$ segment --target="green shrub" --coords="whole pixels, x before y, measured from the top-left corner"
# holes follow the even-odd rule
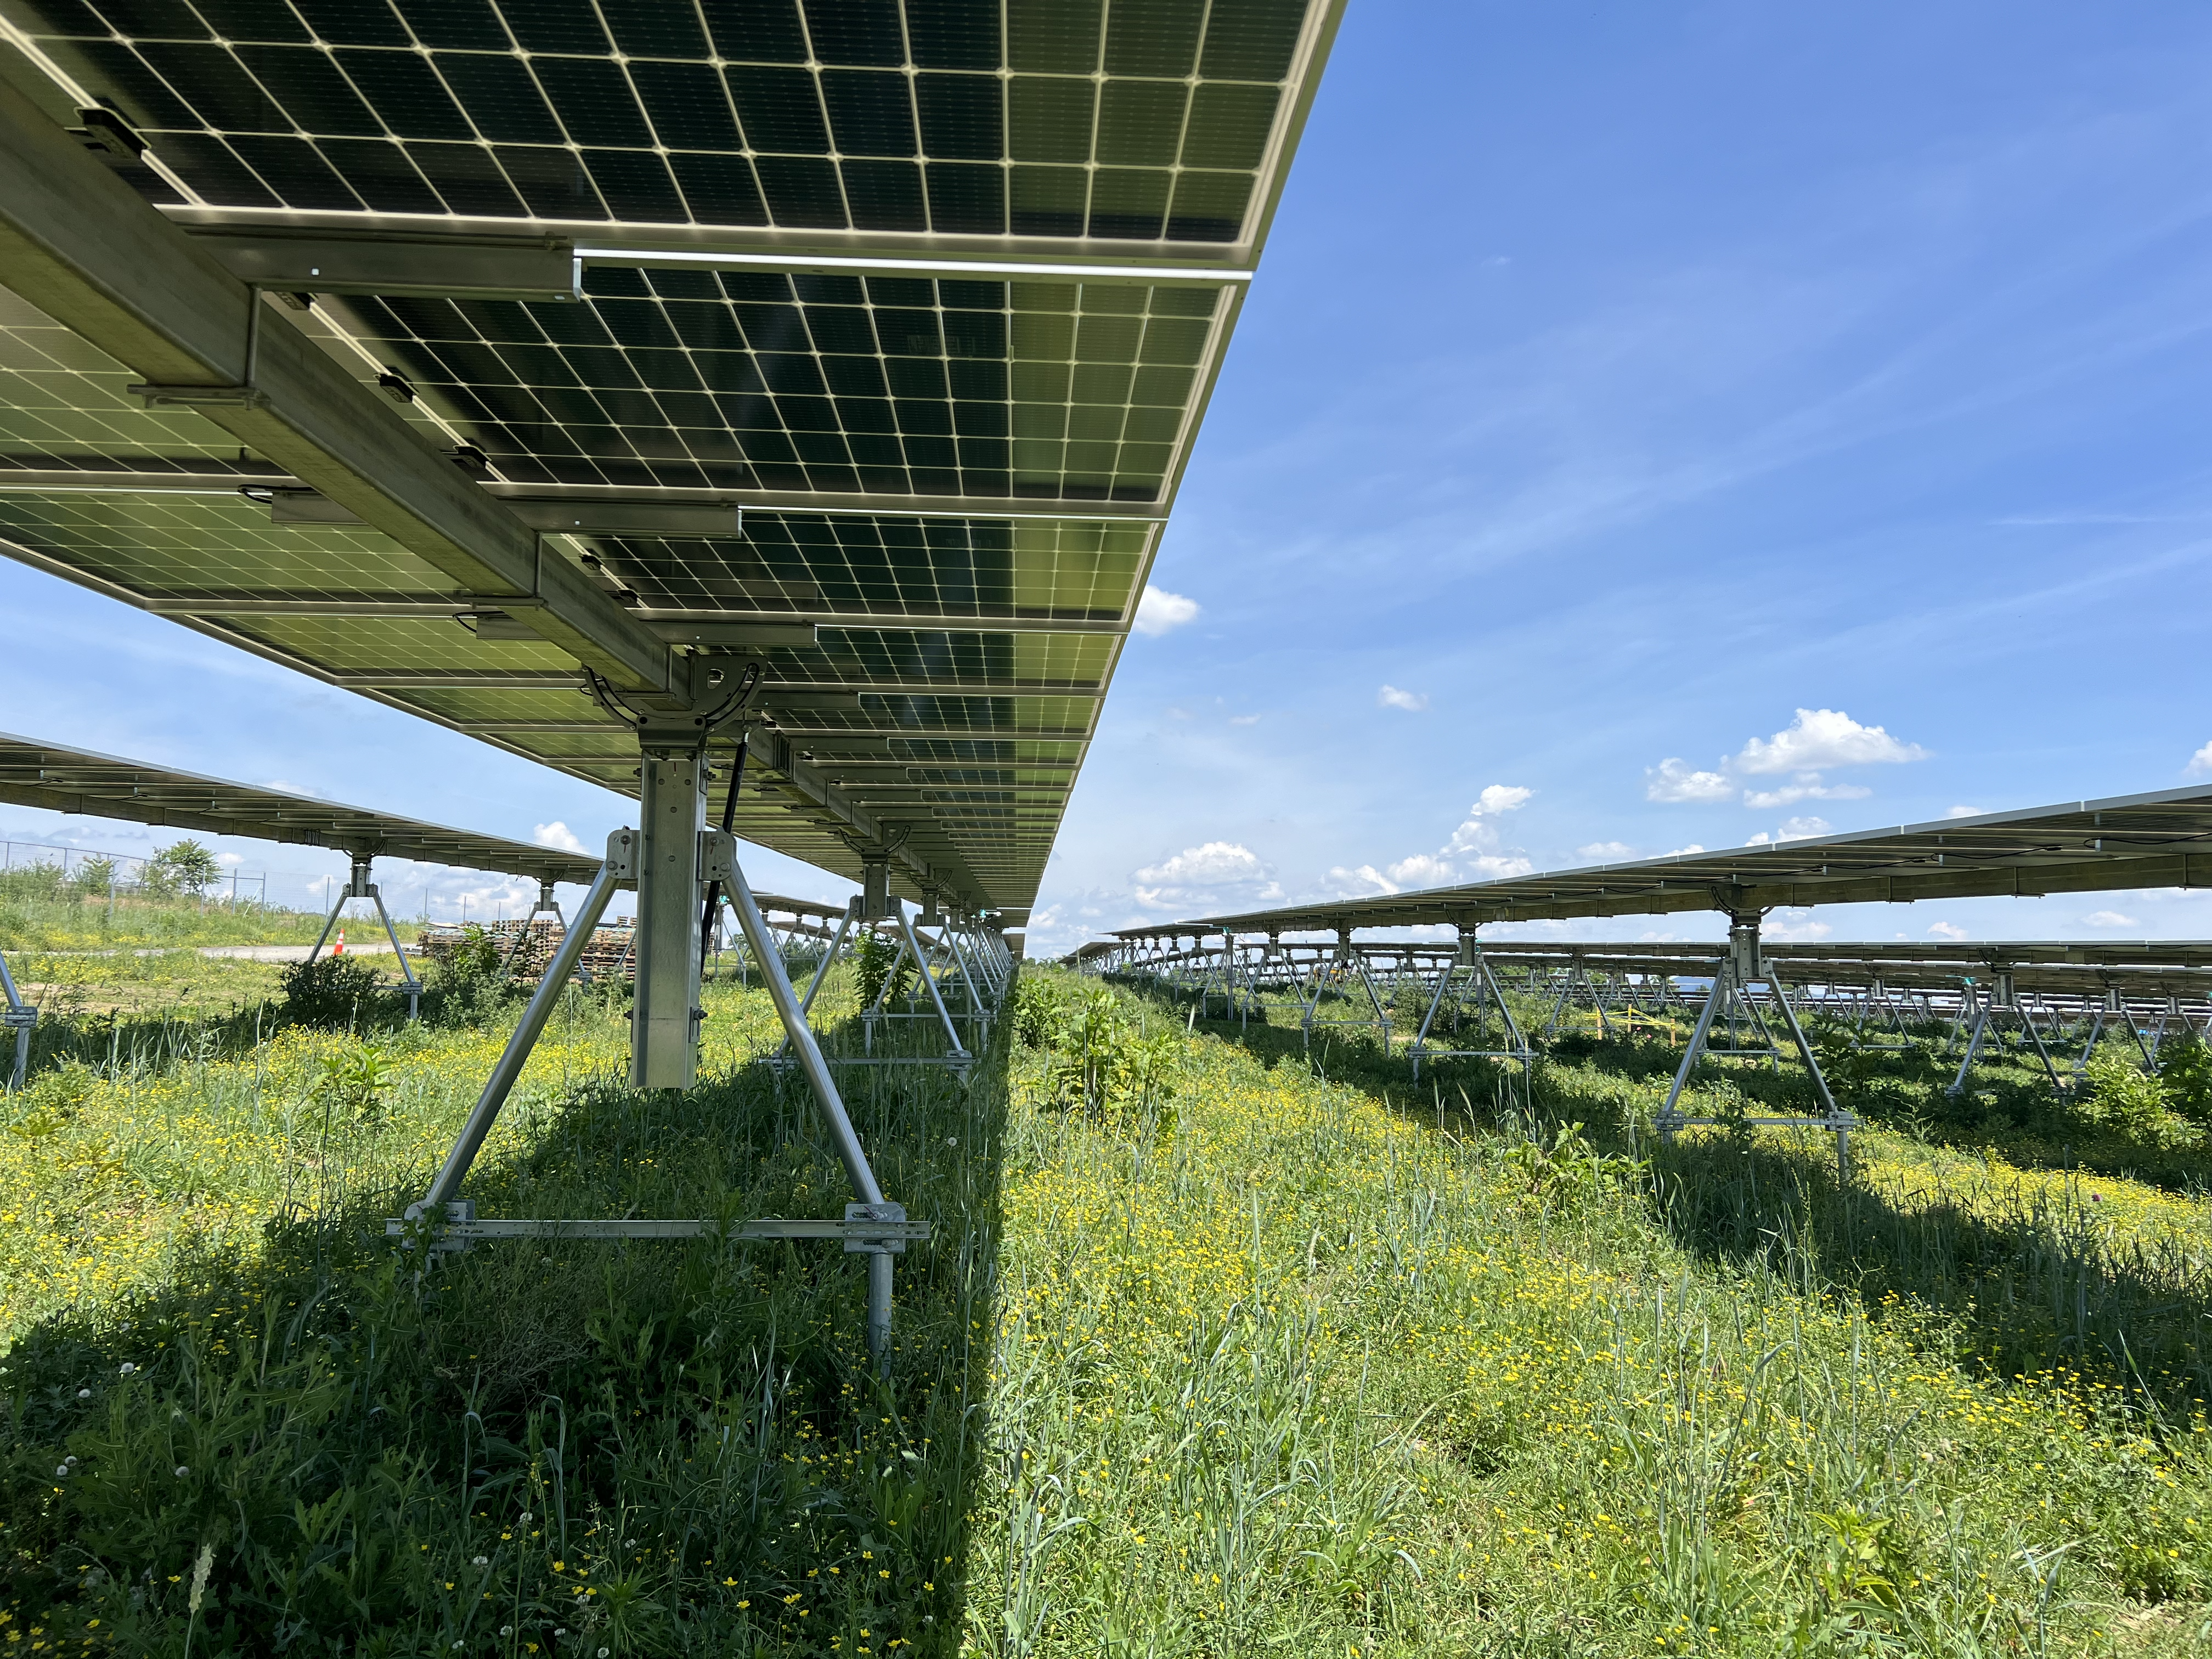
[[[361,1122],[374,1122],[383,1114],[386,1093],[392,1080],[392,1068],[382,1049],[374,1043],[362,1043],[348,1051],[322,1056],[311,1095],[326,1110]]]
[[[1041,974],[1025,974],[1018,981],[1013,992],[1012,1014],[1015,1036],[1025,1047],[1041,1048],[1053,1048],[1060,1038],[1067,1012],[1059,981]]]
[[[291,1024],[336,1030],[367,1029],[380,1022],[386,1013],[387,996],[376,969],[360,957],[326,955],[289,965],[280,973],[283,1017]]]
[[[2158,1073],[2149,1073],[2119,1054],[2106,1050],[2091,1057],[2085,1070],[2088,1087],[2075,1108],[2076,1115],[2090,1124],[2109,1128],[2142,1143],[2163,1149],[2187,1144],[2197,1137],[2189,1121],[2172,1109],[2170,1085]]]
[[[902,941],[888,938],[870,927],[860,931],[855,953],[854,974],[860,1006],[864,1009],[874,1007],[880,998],[887,1006],[904,997],[911,988],[915,969],[910,957],[902,959]],[[888,996],[884,994],[887,979],[890,979],[894,962],[898,963],[897,976],[890,984]]]
[[[482,1026],[496,1021],[520,989],[505,970],[499,945],[482,927],[465,927],[459,941],[432,960],[425,976],[425,988],[420,1001],[420,1016],[425,1023],[448,1030]]]
[[[2212,1048],[2192,1032],[2160,1044],[2158,1072],[2165,1091],[2166,1109],[2192,1123],[2202,1126],[2212,1124]]]

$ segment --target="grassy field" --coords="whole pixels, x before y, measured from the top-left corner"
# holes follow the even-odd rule
[[[105,886],[84,889],[64,878],[55,866],[33,865],[0,873],[0,951],[76,952],[127,949],[166,949],[240,944],[312,944],[324,926],[324,915],[244,902],[234,906],[218,897],[124,890],[111,901]],[[402,927],[402,939],[411,937],[411,927]]]
[[[2158,1183],[2018,1165],[1954,1136],[1869,1131],[1843,1189],[1826,1143],[1716,1133],[1656,1151],[1641,1128],[1664,1085],[1644,1049],[1563,1043],[1520,1111],[1475,1065],[1421,1083],[1356,1042],[1306,1054],[1295,1030],[1203,1024],[1133,997],[1085,1011],[1087,987],[1030,970],[1065,1007],[999,1042],[966,1085],[933,1067],[848,1073],[852,1107],[888,1188],[938,1233],[898,1264],[898,1343],[884,1383],[862,1353],[860,1266],[817,1245],[483,1246],[427,1273],[386,1247],[380,1223],[422,1185],[497,1048],[497,1030],[347,1037],[287,1030],[244,1049],[46,1073],[0,1139],[0,1644],[24,1652],[942,1655],[2195,1653],[2212,1625],[2212,1508],[2203,1354],[2212,1212],[2169,1164]],[[848,1194],[796,1084],[741,1062],[775,1035],[764,997],[709,990],[711,1081],[688,1097],[639,1096],[620,1085],[621,1008],[572,994],[471,1182],[485,1214],[835,1215]]]

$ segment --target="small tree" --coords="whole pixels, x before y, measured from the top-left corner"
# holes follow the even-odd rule
[[[96,855],[82,860],[70,875],[70,884],[77,896],[82,898],[105,893],[118,876],[115,860],[103,855]]]
[[[165,892],[184,891],[198,896],[216,882],[221,873],[221,866],[214,853],[195,839],[186,838],[158,850],[148,866],[148,884]]]

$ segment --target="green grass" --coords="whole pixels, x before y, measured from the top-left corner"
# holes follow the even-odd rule
[[[1648,1056],[1596,1050],[1547,1062],[1526,1110],[1500,1114],[1495,1074],[1472,1063],[1408,1087],[1401,1063],[1339,1042],[1308,1060],[1294,1030],[1184,1027],[1185,1010],[1124,1001],[1162,1045],[1120,1096],[1073,1108],[1052,1053],[1002,1041],[969,1085],[916,1067],[852,1074],[851,1103],[890,1192],[939,1231],[899,1264],[898,1346],[882,1384],[862,1354],[860,1265],[816,1245],[483,1246],[428,1273],[386,1248],[380,1220],[419,1186],[497,1048],[496,1030],[382,1038],[391,1082],[365,1115],[337,1112],[319,1061],[352,1040],[292,1033],[235,1054],[49,1075],[0,1139],[0,1316],[15,1340],[0,1381],[0,1630],[58,1652],[556,1653],[1124,1655],[2197,1652],[2212,1611],[2212,1531],[2202,1360],[2212,1217],[2169,1185],[2039,1171],[1889,1130],[1862,1136],[1862,1180],[1838,1189],[1826,1143],[1712,1134],[1656,1153],[1641,1127],[1664,1082]],[[688,1097],[638,1096],[618,1084],[620,1009],[572,998],[471,1185],[485,1214],[835,1214],[848,1194],[795,1083],[732,1064],[774,1035],[761,994],[709,990],[711,1080]],[[196,1616],[188,1593],[204,1547],[210,1586]]]
[[[175,948],[246,944],[313,944],[322,928],[325,915],[242,902],[234,906],[222,898],[124,891],[111,904],[106,891],[85,891],[64,880],[54,866],[33,866],[0,873],[0,951],[49,952]],[[411,937],[411,925],[401,927],[402,939]]]

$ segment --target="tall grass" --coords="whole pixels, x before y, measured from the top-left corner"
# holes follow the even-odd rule
[[[69,951],[256,943],[312,943],[323,926],[323,915],[245,901],[233,904],[226,896],[163,893],[127,887],[111,896],[106,886],[87,887],[70,880],[55,865],[33,865],[0,872],[0,951]]]
[[[849,1096],[889,1191],[938,1231],[898,1264],[898,1343],[887,1383],[866,1362],[859,1265],[817,1245],[485,1245],[429,1270],[380,1235],[466,1107],[499,1033],[386,1038],[389,1084],[368,1109],[318,1088],[323,1055],[352,1039],[287,1036],[236,1057],[46,1082],[0,1151],[12,1348],[0,1376],[0,1640],[153,1653],[228,1652],[1137,1655],[2192,1652],[2212,1613],[2212,1522],[2199,1373],[2206,1214],[2197,1200],[2117,1178],[2081,1182],[1870,1133],[1853,1188],[1788,1137],[1710,1135],[1657,1153],[1637,1128],[1655,1083],[1597,1056],[1544,1066],[1532,1099],[1501,1113],[1497,1074],[1470,1064],[1409,1091],[1400,1066],[1340,1046],[1307,1057],[1294,1030],[1187,1028],[1188,1012],[1122,998],[1109,1021],[1146,1049],[1142,1066],[1073,1065],[1051,1021],[993,1049],[966,1080],[926,1066],[849,1071]],[[710,1082],[690,1096],[641,1096],[620,1085],[617,1012],[583,998],[565,1008],[472,1185],[485,1214],[836,1214],[848,1194],[796,1079],[739,1064],[775,1035],[759,994],[709,990]],[[203,1547],[210,1577],[197,1616],[189,1593]]]

